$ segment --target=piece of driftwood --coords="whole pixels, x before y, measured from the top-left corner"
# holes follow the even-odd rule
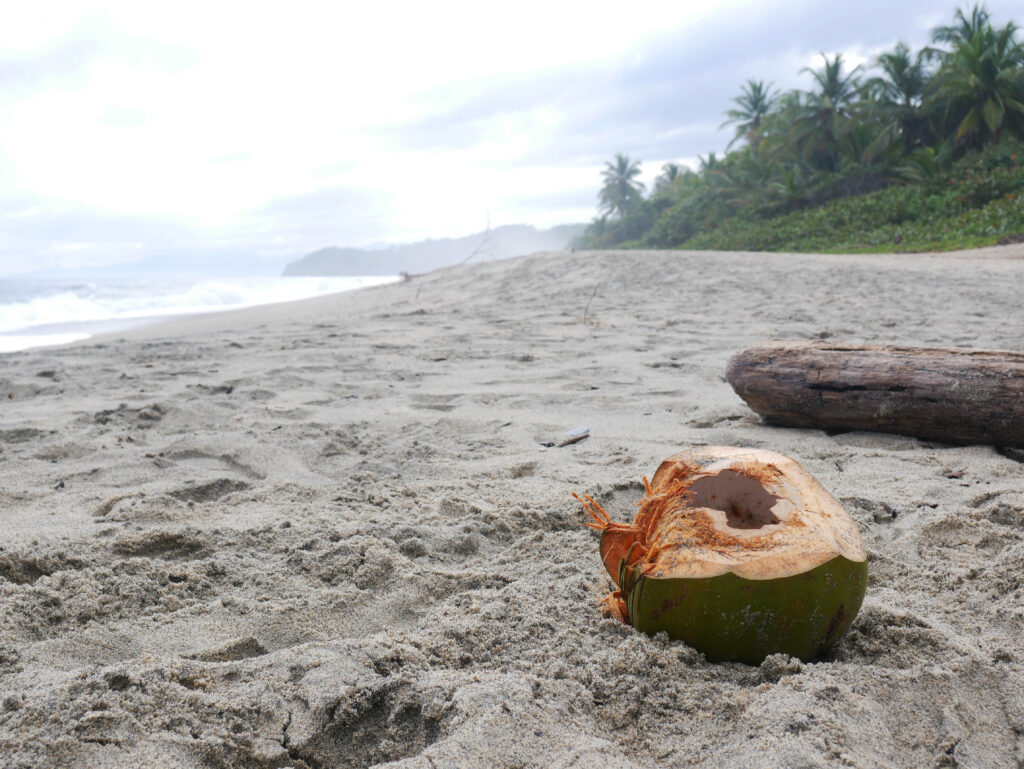
[[[816,427],[832,432],[863,430],[897,433],[942,442],[962,444],[991,444],[1003,447],[1024,448],[1024,353],[1007,351],[928,348],[812,342],[773,342],[738,353],[728,363],[726,378],[738,395],[769,424],[794,427]]]

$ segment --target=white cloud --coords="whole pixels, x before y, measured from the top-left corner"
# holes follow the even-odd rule
[[[471,2],[354,4],[340,3],[104,3],[92,7],[70,2],[22,5],[16,18],[6,20],[0,45],[8,55],[26,55],[72,43],[77,31],[102,33],[111,45],[91,53],[73,87],[51,82],[18,102],[0,131],[0,142],[26,192],[133,214],[187,216],[206,223],[224,221],[268,200],[309,191],[324,182],[323,166],[355,158],[355,166],[335,181],[372,186],[377,172],[412,162],[407,156],[395,162],[372,136],[377,130],[414,121],[439,107],[428,100],[442,83],[450,92],[484,82],[500,83],[502,75],[534,73],[621,56],[651,30],[613,22],[622,10],[609,4],[605,12],[593,3],[518,3],[514,9]],[[557,128],[558,115],[543,109],[529,115],[513,115],[493,125],[473,155],[509,163]],[[665,25],[708,14],[708,6],[652,2],[647,10]],[[147,47],[164,45],[193,54],[190,67],[143,55]],[[462,189],[482,181],[470,167],[446,189],[457,200]],[[432,176],[433,192],[450,177],[451,173]],[[215,162],[231,154],[240,159],[234,163]],[[436,158],[421,164],[437,168]]]

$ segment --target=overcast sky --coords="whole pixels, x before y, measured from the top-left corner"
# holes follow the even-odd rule
[[[958,4],[941,0],[862,0],[857,3],[747,0],[610,3],[589,2],[297,2],[49,2],[4,3],[0,40],[0,274],[121,263],[231,265],[243,260],[276,272],[280,263],[321,247],[461,236],[492,226],[522,222],[541,227],[593,219],[602,164],[619,151],[642,161],[648,185],[665,161],[695,164],[697,155],[724,148],[732,134],[718,125],[746,78],[771,80],[780,88],[811,87],[799,68],[820,64],[820,53],[842,52],[852,64],[866,62],[901,39],[921,46],[935,25],[949,23]],[[1024,21],[1020,0],[987,3],[995,22]]]

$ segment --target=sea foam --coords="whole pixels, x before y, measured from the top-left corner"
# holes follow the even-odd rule
[[[95,333],[121,330],[163,317],[235,309],[302,299],[396,281],[397,277],[280,277],[194,280],[149,278],[145,279],[88,282],[27,280],[0,280],[0,353],[40,346],[66,343],[86,338]]]

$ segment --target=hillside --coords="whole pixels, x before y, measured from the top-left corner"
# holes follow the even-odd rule
[[[710,152],[694,171],[679,163],[666,162],[648,194],[639,162],[620,152],[604,166],[598,215],[577,244],[586,250],[624,247],[786,251],[912,251],[955,249],[1017,241],[1024,236],[1024,167],[1016,159],[1024,154],[1024,44],[1018,38],[1020,27],[1015,22],[996,23],[982,4],[956,11],[950,24],[931,29],[931,45],[914,51],[903,42],[852,68],[840,53],[822,56],[820,66],[802,68],[799,74],[810,77],[810,89],[780,90],[762,80],[749,79],[725,114],[734,134],[723,157]]]

